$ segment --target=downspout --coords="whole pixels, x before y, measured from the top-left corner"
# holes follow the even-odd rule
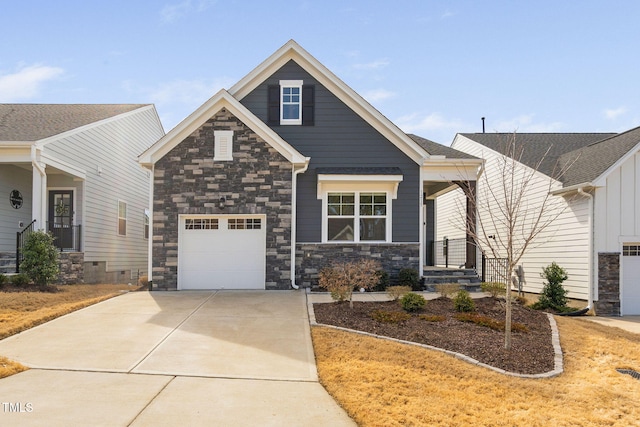
[[[589,215],[588,219],[589,239],[588,247],[589,255],[588,284],[589,282],[588,293],[588,304],[587,309],[592,310],[593,294],[593,286],[594,288],[593,279],[594,275],[593,273],[594,267],[593,244],[594,237],[593,236],[594,232],[592,224],[594,223],[593,219],[594,213],[594,196],[589,193],[584,191],[583,187],[579,187],[577,192],[582,195],[589,198]]]
[[[40,191],[38,195],[39,199],[38,208],[39,206],[39,211],[37,217],[32,219],[38,219],[41,224],[37,224],[38,229],[45,230],[44,223],[45,214],[46,198],[46,173],[44,169],[37,160],[37,148],[35,144],[31,146],[31,160],[33,168],[38,171],[40,177],[40,181],[38,187]],[[37,195],[33,194],[32,197]]]
[[[149,226],[148,249],[147,254],[148,258],[147,267],[147,277],[149,284],[149,290],[153,290],[153,231],[154,203],[153,204],[154,195],[155,164],[155,162],[151,166],[150,171],[148,168],[147,170],[150,174],[149,187],[150,185],[149,194]]]
[[[296,228],[297,220],[297,177],[299,174],[307,171],[309,166],[310,158],[307,156],[303,167],[297,170],[295,164],[293,165],[292,188],[292,198],[291,221],[291,256],[290,260],[291,266],[291,276],[290,274],[291,286],[294,289],[298,291],[299,287],[295,282],[296,260],[296,240],[297,226]]]

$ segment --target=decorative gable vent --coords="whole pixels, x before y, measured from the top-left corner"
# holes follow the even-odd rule
[[[214,133],[214,161],[229,161],[233,160],[233,131],[216,130]]]

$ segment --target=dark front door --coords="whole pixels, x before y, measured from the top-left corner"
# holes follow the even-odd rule
[[[51,190],[49,193],[49,209],[48,228],[54,237],[54,244],[60,249],[68,249],[73,248],[73,190]]]

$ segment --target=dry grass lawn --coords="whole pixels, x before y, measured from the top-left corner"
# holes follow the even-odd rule
[[[584,319],[556,317],[565,359],[564,374],[552,379],[519,379],[474,366],[438,352],[322,327],[314,327],[312,333],[319,374],[322,384],[360,426],[471,426],[640,426],[640,381],[617,372],[615,368],[627,368],[640,371],[640,335],[596,324]]]
[[[138,290],[138,286],[129,286],[125,284],[117,285],[71,285],[59,286],[60,292],[52,293],[30,292],[0,292],[0,340],[63,315],[88,306],[120,294],[124,291]],[[20,372],[28,368],[0,356],[0,378]]]

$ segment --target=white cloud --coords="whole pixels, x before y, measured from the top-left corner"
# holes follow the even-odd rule
[[[499,121],[494,125],[486,121],[486,131],[490,130],[496,132],[528,132],[535,133],[556,132],[560,131],[565,127],[562,122],[540,123],[534,122],[534,114],[524,114],[513,118]]]
[[[367,63],[363,63],[355,64],[354,63],[353,68],[358,69],[370,70],[383,68],[389,65],[390,63],[388,59],[382,59],[374,60],[374,61]]]
[[[176,80],[161,84],[155,88],[142,90],[148,95],[151,101],[159,105],[163,105],[180,104],[193,106],[194,109],[198,107],[222,88],[230,86],[233,82],[231,78],[220,78],[212,81],[198,80]],[[126,87],[131,87],[131,82],[125,82]]]
[[[416,113],[400,117],[394,121],[396,125],[402,129],[406,133],[452,131],[457,132],[464,127],[462,121],[458,119],[449,119],[436,112],[426,115]]]
[[[397,93],[384,89],[373,89],[375,90],[365,91],[362,95],[368,102],[373,103],[386,100],[387,99],[395,97]]]
[[[38,95],[43,84],[62,75],[65,71],[61,68],[48,66],[37,64],[20,68],[18,71],[10,74],[0,74],[0,102],[11,102],[34,98]]]
[[[170,4],[166,5],[161,9],[160,13],[162,21],[168,23],[172,23],[182,17],[192,12],[201,12],[208,9],[215,4],[217,0],[202,0],[196,1],[188,0],[184,0],[178,3]]]
[[[440,19],[446,19],[455,16],[455,13],[452,12],[448,10],[446,10],[440,17]]]
[[[628,111],[626,107],[622,106],[621,107],[614,109],[605,109],[604,112],[605,117],[610,120],[614,120],[618,118],[620,116],[624,114]]]

